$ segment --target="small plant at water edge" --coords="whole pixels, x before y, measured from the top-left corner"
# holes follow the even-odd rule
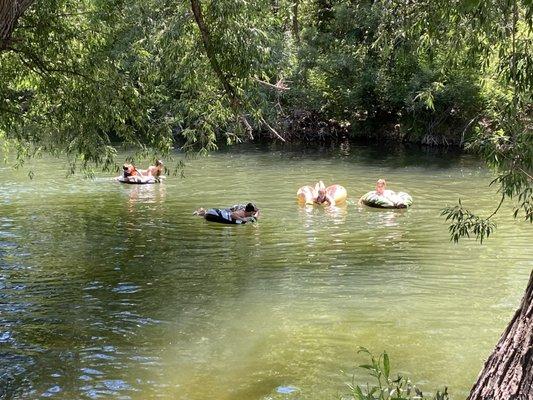
[[[373,384],[359,385],[355,384],[355,375],[352,379],[352,383],[348,385],[350,392],[347,398],[357,400],[421,400],[425,399],[442,400],[449,400],[449,396],[446,387],[443,392],[437,391],[433,397],[424,396],[421,390],[416,387],[409,379],[398,374],[395,379],[391,378],[390,371],[390,361],[387,353],[383,352],[377,359],[369,350],[363,347],[359,347],[358,353],[364,353],[370,358],[370,364],[363,364],[358,367],[366,369],[375,381]]]

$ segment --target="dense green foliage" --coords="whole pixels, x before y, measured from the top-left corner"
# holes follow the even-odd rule
[[[34,0],[15,26],[9,45],[0,46],[1,77],[0,133],[26,146],[65,151],[89,161],[109,161],[113,153],[111,142],[120,141],[165,152],[176,142],[188,149],[213,149],[219,137],[233,142],[262,132],[271,137],[288,136],[288,126],[298,126],[302,115],[313,114],[316,120],[336,122],[354,136],[383,136],[432,144],[461,143],[474,132],[500,119],[510,103],[524,113],[532,88],[531,1],[458,1],[455,7],[434,2],[320,0],[298,1],[158,1]],[[193,12],[195,4],[202,13],[204,32]],[[314,140],[319,136],[312,131],[307,139]],[[289,87],[276,85],[282,78]]]
[[[241,131],[229,102],[202,49],[201,40],[188,4],[174,1],[98,1],[47,0],[34,3],[22,17],[14,31],[11,45],[0,54],[1,74],[0,133],[27,149],[43,148],[47,150],[66,152],[90,162],[111,162],[114,151],[110,144],[118,140],[141,148],[152,148],[165,153],[171,148],[176,136],[184,139],[187,146],[197,144],[196,148],[212,149],[218,133],[234,140]],[[210,40],[219,57],[219,63],[241,97],[247,112],[259,114],[266,109],[254,77],[268,77],[270,62],[266,59],[282,56],[274,53],[274,45],[282,43],[282,34],[272,22],[271,9],[256,3],[247,6],[229,1],[213,3],[205,13],[207,23],[214,26]]]

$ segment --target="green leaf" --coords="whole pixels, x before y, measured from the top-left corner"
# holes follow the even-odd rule
[[[386,352],[384,352],[383,355],[383,370],[385,377],[388,381],[389,378],[390,370],[390,365],[389,358]]]
[[[355,400],[365,400],[365,397],[360,387],[358,386],[356,386],[354,390],[354,394]]]
[[[372,355],[370,351],[366,348],[361,346],[359,346],[357,352],[358,353],[365,353],[369,355]]]

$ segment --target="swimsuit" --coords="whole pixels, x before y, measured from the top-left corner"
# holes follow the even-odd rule
[[[322,203],[328,202],[327,198],[325,195],[321,200],[320,197],[317,197],[315,201],[315,203],[320,204],[324,204]]]

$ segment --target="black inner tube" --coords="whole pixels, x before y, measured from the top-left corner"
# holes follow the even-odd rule
[[[119,180],[119,182],[126,184],[135,184],[139,185],[146,184],[154,184],[156,183],[155,179],[154,181],[135,181],[123,180]]]
[[[225,224],[236,224],[238,223],[234,220],[228,220],[218,215],[208,214],[207,213],[204,217],[207,221],[220,223]],[[243,224],[247,221],[243,221],[239,224]]]

